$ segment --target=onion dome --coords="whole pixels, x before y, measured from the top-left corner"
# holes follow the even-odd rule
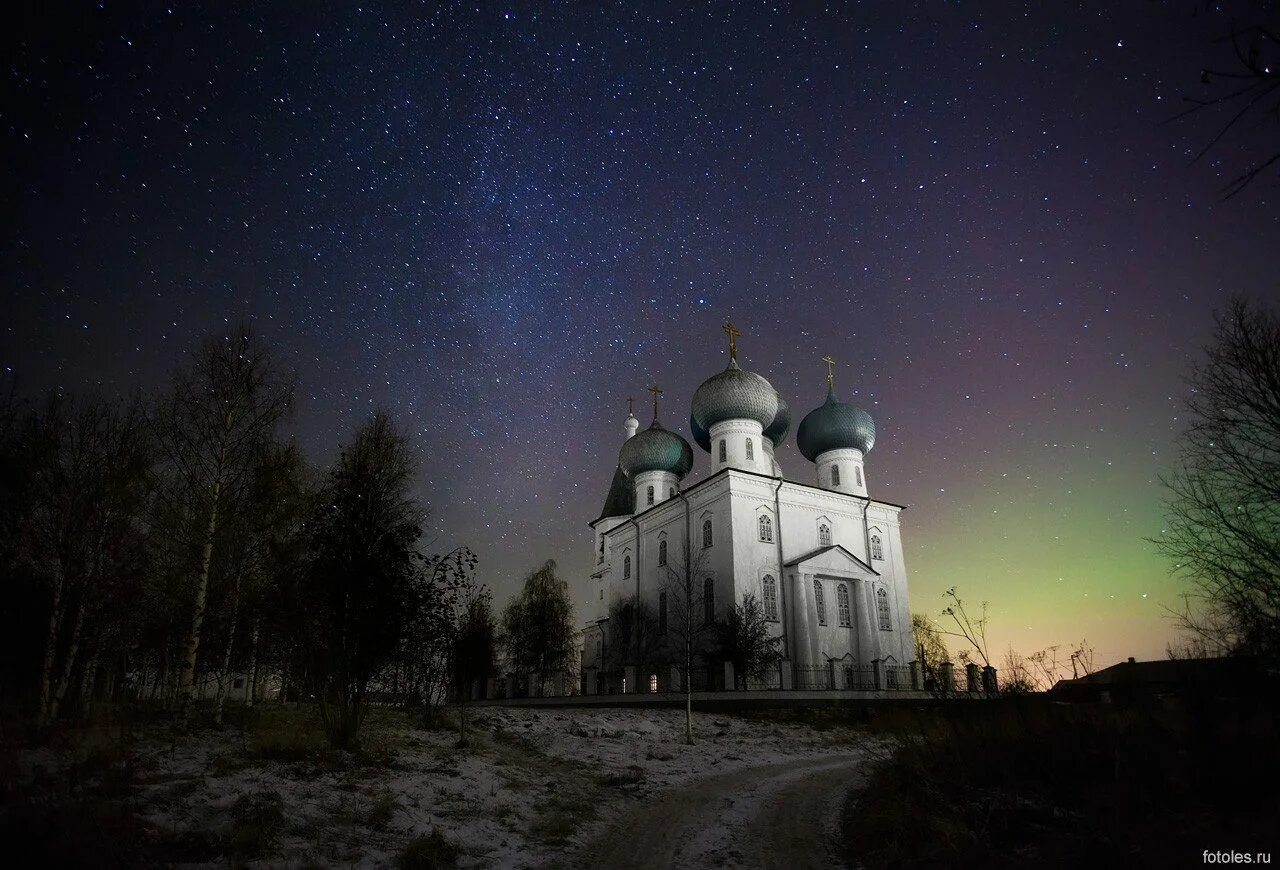
[[[681,436],[666,429],[655,419],[650,427],[630,438],[624,443],[619,456],[619,467],[630,478],[647,471],[660,471],[671,472],[681,479],[692,469],[693,457],[691,446]]]
[[[834,389],[830,387],[826,402],[805,416],[797,430],[797,446],[806,459],[812,462],[823,452],[838,449],[857,449],[866,454],[873,448],[876,433],[873,420],[866,411],[836,399]]]
[[[716,423],[736,419],[756,420],[764,428],[772,425],[778,413],[780,401],[777,393],[767,380],[760,375],[741,369],[732,357],[728,368],[703,382],[695,392],[692,402],[692,417],[697,426],[708,432]]]
[[[789,407],[779,394],[777,397],[778,409],[773,420],[767,427],[763,427],[763,436],[769,440],[776,449],[784,441],[790,429],[792,420]],[[690,421],[690,429],[696,444],[708,453],[712,450],[709,431],[701,427],[695,417],[691,414]]]

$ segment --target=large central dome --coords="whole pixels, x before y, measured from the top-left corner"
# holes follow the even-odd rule
[[[735,359],[731,359],[728,368],[705,381],[697,388],[692,400],[692,422],[706,433],[716,424],[727,420],[742,419],[757,421],[764,430],[774,425],[781,406],[785,407],[771,384],[760,375],[741,369]]]

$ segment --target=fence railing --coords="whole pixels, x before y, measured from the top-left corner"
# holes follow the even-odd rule
[[[829,690],[833,689],[832,680],[832,668],[825,667],[805,668],[799,667],[795,668],[794,688],[798,690]]]

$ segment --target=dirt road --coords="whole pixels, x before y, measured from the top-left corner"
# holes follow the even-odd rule
[[[576,866],[625,869],[636,868],[774,868],[794,870],[843,866],[836,856],[836,824],[845,793],[860,781],[865,760],[859,752],[851,752],[760,766],[705,778],[689,785],[657,794],[578,853]]]

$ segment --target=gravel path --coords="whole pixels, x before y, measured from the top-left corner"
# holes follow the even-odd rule
[[[793,870],[842,866],[836,855],[836,823],[844,794],[861,780],[864,758],[861,753],[852,751],[748,768],[703,779],[692,784],[653,795],[648,802],[579,851],[573,867],[630,868],[775,868]]]

